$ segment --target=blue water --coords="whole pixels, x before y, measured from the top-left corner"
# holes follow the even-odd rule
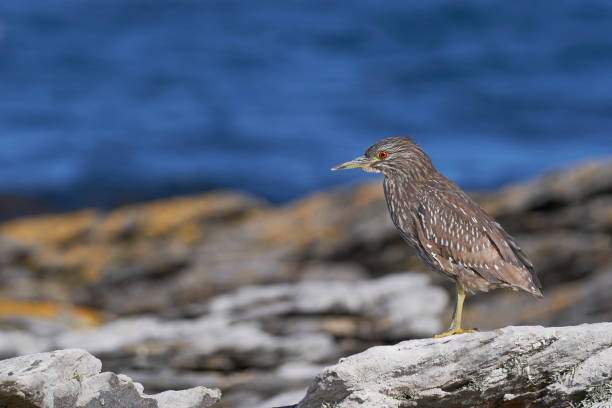
[[[45,197],[64,209],[88,205],[105,207],[148,198],[222,188],[243,189],[280,203],[318,189],[353,182],[366,177],[358,172],[330,173],[330,166],[362,153],[373,141],[391,135],[411,135],[428,151],[439,169],[467,189],[491,188],[594,157],[612,156],[612,2],[605,0],[557,1],[451,1],[433,0],[382,2],[375,0],[334,1],[58,0],[0,1],[0,192]]]

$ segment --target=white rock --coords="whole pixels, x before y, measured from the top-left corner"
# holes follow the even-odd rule
[[[108,372],[101,373],[101,362],[84,350],[71,349],[45,353],[33,354],[0,361],[0,406],[13,407],[60,408],[85,408],[94,406],[148,408],[207,408],[220,400],[220,391],[200,387],[179,391],[170,391],[155,395],[142,395],[142,385],[133,382],[129,377]]]
[[[531,407],[550,406],[563,406],[569,402],[577,402],[585,395],[597,404],[612,398],[612,384],[609,377],[612,370],[612,322],[559,328],[527,327],[507,327],[498,331],[459,335],[447,338],[405,341],[394,346],[374,347],[364,352],[344,359],[339,363],[324,370],[311,385],[305,397],[299,404],[299,408],[319,408],[326,403],[337,408],[368,407],[381,407],[396,408],[414,405],[421,407],[471,407],[512,400]]]

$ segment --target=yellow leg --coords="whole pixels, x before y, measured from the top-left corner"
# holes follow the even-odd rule
[[[466,296],[464,289],[457,282],[456,286],[457,292],[457,299],[455,308],[450,326],[448,331],[440,334],[435,335],[434,338],[440,338],[449,336],[457,334],[468,333],[474,333],[476,330],[468,329],[462,329],[461,325],[463,304]]]

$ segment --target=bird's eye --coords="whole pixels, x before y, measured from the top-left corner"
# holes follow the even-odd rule
[[[378,156],[379,159],[386,159],[388,157],[388,153],[385,151],[380,151],[377,156]]]

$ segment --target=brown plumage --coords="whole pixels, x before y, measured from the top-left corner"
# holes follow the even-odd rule
[[[366,171],[382,173],[385,177],[383,184],[387,204],[392,220],[403,238],[414,250],[427,267],[455,280],[457,284],[457,304],[450,330],[442,335],[467,332],[460,327],[462,306],[466,291],[472,293],[498,288],[509,288],[525,291],[542,298],[541,285],[532,265],[515,240],[504,229],[464,192],[458,186],[438,172],[425,152],[409,138],[391,137],[380,141],[368,148],[364,156],[338,166],[333,169],[360,168]]]

